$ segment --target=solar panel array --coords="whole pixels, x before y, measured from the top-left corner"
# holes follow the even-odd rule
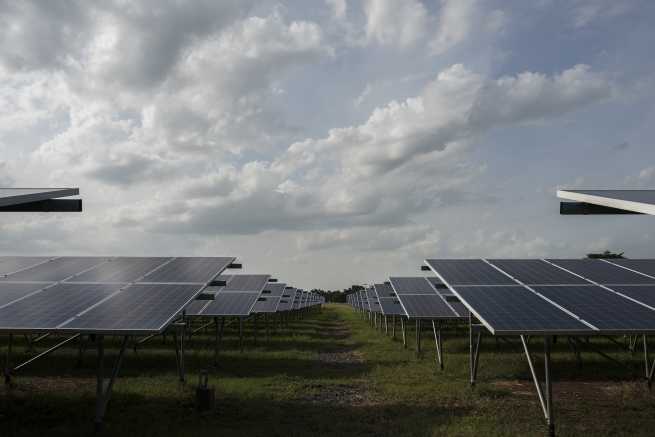
[[[218,257],[192,258],[137,257],[0,257],[0,332],[70,332],[144,334],[161,332],[212,280],[233,262],[234,258]]]
[[[439,278],[493,334],[559,333],[586,334],[601,333],[610,334],[650,333],[655,331],[655,275],[655,260],[609,260],[587,259],[505,260],[438,260],[430,259],[425,262]]]
[[[445,319],[455,319],[462,318],[465,314],[459,314],[441,293],[435,285],[425,277],[391,277],[390,282],[408,318]]]

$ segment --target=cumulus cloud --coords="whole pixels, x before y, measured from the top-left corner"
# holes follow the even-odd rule
[[[380,44],[405,47],[413,44],[425,36],[428,19],[428,14],[424,5],[419,0],[365,0],[364,9],[366,16],[366,36],[368,41],[374,41]]]

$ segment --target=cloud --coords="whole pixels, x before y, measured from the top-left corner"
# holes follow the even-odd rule
[[[336,18],[340,19],[344,18],[347,12],[347,4],[346,0],[326,0],[326,2],[332,9],[333,13]]]
[[[625,185],[629,188],[652,188],[655,184],[655,166],[649,166],[641,170],[635,175],[630,175],[625,178]]]
[[[426,8],[420,1],[414,0],[393,1],[379,0],[366,0],[364,7],[366,18],[366,37],[369,42],[374,41],[380,44],[401,47],[410,46],[425,36],[428,19],[428,14]]]

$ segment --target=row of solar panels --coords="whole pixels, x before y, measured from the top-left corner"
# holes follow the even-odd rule
[[[145,334],[161,332],[187,308],[191,316],[224,316],[235,315],[246,316],[253,312],[278,311],[297,309],[321,303],[320,296],[301,290],[273,287],[268,275],[242,275],[220,276],[226,268],[237,267],[232,257],[0,257],[0,332],[68,332]],[[221,313],[221,306],[212,306],[218,295],[229,308]],[[203,301],[196,301],[197,296],[202,296]],[[242,296],[248,297],[246,305]]]
[[[352,305],[364,310],[401,315],[411,318],[447,318],[468,317],[468,310],[494,334],[641,334],[655,331],[655,260],[649,259],[632,260],[628,259],[599,260],[585,259],[489,259],[444,260],[427,259],[426,264],[437,278],[391,278],[388,284],[377,284],[365,292],[351,294],[348,298]]]

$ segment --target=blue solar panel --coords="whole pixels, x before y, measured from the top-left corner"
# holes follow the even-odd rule
[[[9,256],[5,257],[0,257],[0,275],[5,275],[19,271],[44,262],[48,261],[51,258],[45,257],[14,257]]]
[[[444,301],[441,297],[435,293],[431,295],[423,294],[399,294],[398,298],[402,303],[408,317],[411,318],[428,318],[432,319],[443,318],[459,318],[459,315],[454,312]]]
[[[533,289],[571,312],[587,322],[602,330],[609,331],[623,331],[642,332],[655,330],[655,311],[654,311],[600,287],[594,286],[538,286]]]
[[[225,269],[228,265],[234,261],[234,258],[204,257],[206,258],[199,257],[197,258],[176,258],[169,263],[146,276],[140,282],[179,283],[204,283],[209,282]]]
[[[53,284],[47,283],[34,284],[26,283],[0,283],[0,307],[9,304],[17,299],[22,298],[29,294]]]
[[[631,298],[642,303],[655,308],[655,285],[626,285],[622,286],[618,285],[614,285],[609,288],[615,291]]]
[[[617,264],[648,275],[655,277],[655,260],[651,259],[613,259],[608,261],[614,264]]]
[[[108,260],[108,258],[92,257],[61,257],[9,275],[2,279],[6,281],[35,281],[56,282],[64,280],[74,275],[82,272]]]
[[[391,277],[390,280],[392,286],[397,295],[406,294],[416,294],[437,295],[436,291],[425,277]]]
[[[493,259],[488,261],[513,277],[525,284],[589,284],[589,282],[550,264],[542,260],[532,259]]]
[[[214,301],[213,301],[206,307],[202,313],[205,316],[248,316],[251,312],[254,305],[258,298],[258,295],[254,293],[219,293]]]
[[[451,285],[516,285],[516,282],[483,261],[478,259],[462,259],[458,260],[452,259],[427,259],[426,262],[444,281]]]
[[[376,293],[379,299],[380,298],[385,298],[385,297],[389,298],[396,297],[396,295],[391,285],[386,283],[382,284],[375,284],[374,287]]]
[[[202,290],[202,286],[187,284],[135,284],[62,326],[64,330],[96,332],[119,332],[150,333],[161,332],[191,301]]]
[[[135,281],[170,260],[172,258],[132,257],[114,258],[105,263],[103,263],[68,281],[69,282],[120,282],[127,283]]]
[[[384,315],[406,315],[406,314],[400,303],[400,301],[396,298],[380,298],[379,302],[381,310]]]
[[[655,283],[654,279],[602,261],[594,259],[551,259],[550,262],[564,268],[585,278],[601,284],[634,284]]]
[[[10,305],[0,310],[0,330],[12,331],[29,330],[49,331],[55,330],[61,325],[75,316],[118,290],[121,285],[97,284],[58,284],[43,291],[32,295]]]
[[[473,309],[474,315],[482,321],[492,333],[497,335],[538,334],[589,334],[595,332],[594,330],[545,300],[521,286],[470,286],[466,287],[456,287],[455,290],[462,300],[469,307]]]
[[[252,313],[275,313],[280,299],[279,297],[274,297],[261,295],[256,301],[252,309]]]
[[[260,292],[263,288],[267,286],[270,275],[234,275],[227,284],[225,291],[254,292]]]

